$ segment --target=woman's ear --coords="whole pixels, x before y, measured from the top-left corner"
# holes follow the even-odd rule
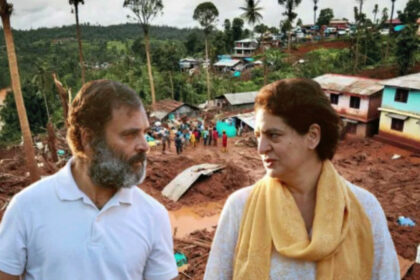
[[[315,124],[311,124],[308,131],[306,135],[307,147],[312,150],[315,150],[319,143],[321,139],[321,128],[318,124],[314,123]]]

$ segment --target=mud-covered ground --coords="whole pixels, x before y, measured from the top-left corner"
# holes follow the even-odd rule
[[[200,144],[197,148],[188,147],[181,156],[176,155],[174,148],[163,155],[159,146],[148,154],[147,180],[139,187],[161,202],[171,211],[187,207],[192,208],[197,207],[197,213],[202,216],[214,215],[220,213],[227,196],[239,188],[253,184],[257,180],[263,175],[264,171],[255,147],[233,145],[241,138],[230,138],[228,152],[223,154],[220,147],[206,146]],[[372,192],[379,200],[385,212],[389,226],[398,254],[404,258],[413,261],[416,255],[417,246],[420,242],[419,230],[420,214],[418,203],[420,199],[420,155],[369,139],[348,138],[341,142],[333,162],[340,173],[348,180]],[[21,146],[0,150],[0,216],[4,211],[7,203],[13,195],[28,184],[27,172],[24,166],[24,160]],[[203,229],[192,233],[188,236],[175,236],[175,248],[188,256],[190,267],[181,274],[181,279],[202,279],[210,245],[214,232]],[[216,163],[225,164],[225,168],[209,177],[198,180],[181,198],[178,202],[171,201],[161,195],[161,190],[177,175],[185,169],[193,165],[201,163]],[[56,165],[47,164],[38,150],[38,158],[43,174],[47,175],[51,173],[65,162],[66,156],[62,157],[62,162]],[[396,221],[400,215],[412,218],[416,223],[416,227],[403,227],[398,225]],[[415,264],[404,279],[415,279],[420,276],[419,264]],[[211,202],[211,208],[201,206]],[[64,141],[58,146],[64,149]]]

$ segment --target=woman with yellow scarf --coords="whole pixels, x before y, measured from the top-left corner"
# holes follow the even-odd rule
[[[255,134],[258,140],[258,150],[267,174],[254,185],[237,191],[228,198],[221,215],[204,276],[204,280],[222,280],[226,279],[243,280],[296,279],[338,280],[399,279],[399,265],[384,213],[377,199],[369,192],[352,184],[339,175],[331,162],[338,143],[341,121],[318,83],[308,79],[285,79],[262,87],[255,100],[255,111],[256,115]]]

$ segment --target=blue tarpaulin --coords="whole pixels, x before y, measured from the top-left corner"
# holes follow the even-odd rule
[[[222,132],[225,131],[228,137],[235,137],[236,135],[236,129],[234,121],[231,122],[227,121],[218,121],[216,125],[216,129],[218,132],[220,138],[222,136]]]
[[[239,71],[235,71],[233,74],[234,77],[240,77],[241,76],[241,72]]]
[[[404,29],[405,27],[405,25],[398,25],[394,27],[394,31],[398,32]]]

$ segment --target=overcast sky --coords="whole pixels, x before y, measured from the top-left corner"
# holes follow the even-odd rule
[[[50,27],[74,24],[75,19],[67,0],[8,0],[8,2],[14,4],[14,13],[11,19],[11,24],[14,29],[33,29],[41,27]],[[130,10],[122,7],[123,0],[85,0],[85,5],[81,5],[79,9],[79,17],[81,23],[88,23],[98,25],[107,25],[118,24],[127,22],[127,15],[130,14]],[[163,0],[164,7],[163,14],[155,18],[152,23],[158,25],[166,25],[180,27],[194,27],[199,25],[192,18],[193,11],[198,4],[207,0]],[[335,18],[347,18],[353,21],[353,7],[360,4],[355,0],[319,0],[317,14],[321,9],[328,8],[332,8],[334,12]],[[242,11],[238,8],[245,5],[245,0],[213,0],[213,2],[219,10],[219,18],[218,25],[221,29],[223,22],[226,18],[232,19],[241,15]],[[278,4],[278,0],[261,0],[260,4],[263,8],[262,14],[264,24],[278,27],[280,20],[284,17],[280,14],[284,11],[284,8]],[[313,0],[303,0],[296,11],[304,24],[313,23]],[[388,7],[390,15],[391,5],[391,0],[364,0],[363,12],[367,13],[368,17],[373,18],[372,12],[375,4],[379,4],[380,16],[384,7]],[[403,10],[408,0],[399,0],[395,2],[395,16],[397,10]]]

